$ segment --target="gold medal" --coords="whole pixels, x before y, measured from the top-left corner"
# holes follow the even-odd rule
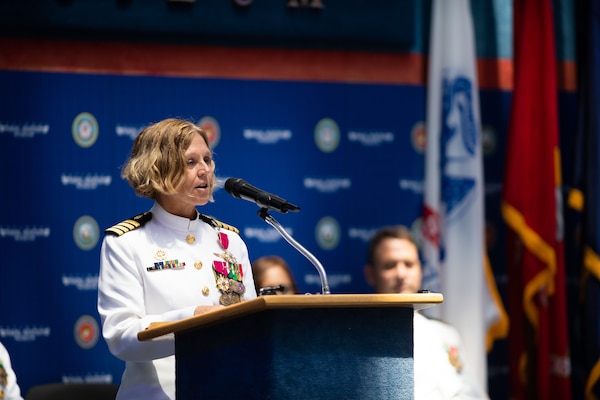
[[[3,365],[0,362],[0,386],[4,387],[8,386],[8,377],[7,372]],[[4,392],[0,390],[0,395],[3,397],[0,397],[0,399],[4,399]]]
[[[228,306],[233,304],[238,303],[241,301],[239,294],[232,292],[228,292],[230,293],[223,293],[220,297],[219,301],[221,305]]]
[[[201,261],[195,261],[194,263],[194,267],[199,270],[201,269],[203,265]]]
[[[166,251],[162,249],[159,249],[155,252],[154,257],[155,259],[159,261],[164,261],[167,257]]]
[[[448,357],[450,364],[456,368],[456,371],[460,373],[462,369],[462,365],[458,352],[458,348],[454,346],[451,346],[448,350]]]
[[[213,253],[214,255],[223,259],[229,263],[230,264],[237,264],[237,261],[233,254],[227,250],[226,250],[222,253]]]
[[[186,242],[190,244],[191,244],[195,242],[195,236],[191,233],[186,236]]]
[[[216,280],[217,288],[223,292],[228,292],[230,291],[229,284],[229,280],[225,277],[222,275],[220,273]]]
[[[241,282],[236,281],[232,279],[229,279],[229,287],[232,292],[239,295],[243,295],[245,292],[245,287],[243,283]]]

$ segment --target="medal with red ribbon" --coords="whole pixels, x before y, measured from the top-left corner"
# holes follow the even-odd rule
[[[222,293],[219,300],[220,304],[227,306],[241,301],[241,297],[245,292],[245,287],[242,282],[243,274],[242,264],[238,264],[236,259],[228,249],[229,243],[228,236],[222,232],[218,232],[218,241],[224,253],[214,253],[214,255],[223,259],[225,261],[217,260],[213,260],[213,268],[215,275],[216,283],[217,287]]]

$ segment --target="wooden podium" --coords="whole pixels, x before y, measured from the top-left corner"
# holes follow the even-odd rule
[[[239,400],[264,399],[413,399],[413,310],[425,308],[443,302],[443,295],[436,293],[402,294],[276,295],[264,296],[176,322],[155,324],[138,334],[139,340],[150,340],[168,334],[175,334],[176,374],[176,387],[177,399],[235,399]]]

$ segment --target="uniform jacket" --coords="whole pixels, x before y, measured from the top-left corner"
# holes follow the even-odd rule
[[[175,376],[174,337],[169,335],[150,341],[138,341],[137,334],[148,327],[151,323],[176,321],[192,316],[197,305],[218,305],[222,293],[217,287],[214,265],[226,265],[226,251],[234,257],[237,264],[241,265],[241,279],[245,287],[242,301],[256,297],[251,268],[247,248],[236,229],[200,214],[196,220],[174,216],[155,203],[150,211],[109,228],[102,244],[99,280],[98,309],[102,323],[102,333],[112,354],[126,362],[117,399],[175,399]]]
[[[0,399],[9,400],[23,400],[17,380],[16,374],[12,368],[11,360],[8,351],[1,342],[0,344]]]
[[[415,311],[414,320],[414,377],[415,383],[414,392],[416,400],[445,400],[454,399],[475,400],[488,399],[488,395],[472,381],[468,377],[464,370],[469,367],[465,365],[460,335],[454,327],[446,323],[434,319],[430,319]]]

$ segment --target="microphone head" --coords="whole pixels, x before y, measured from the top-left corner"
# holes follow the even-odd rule
[[[299,207],[275,195],[256,188],[241,178],[228,178],[225,182],[224,187],[227,192],[236,198],[243,199],[254,202],[262,208],[277,210],[282,213],[286,213],[289,211],[296,212],[301,211]]]
[[[235,194],[237,186],[246,182],[242,179],[238,178],[228,178],[225,182],[224,187],[226,191],[230,194],[235,197],[237,197]]]

